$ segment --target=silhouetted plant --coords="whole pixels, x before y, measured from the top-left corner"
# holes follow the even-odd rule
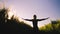
[[[8,11],[7,10],[9,9],[4,9],[6,8],[0,10],[0,31],[3,32],[7,32],[5,33],[9,32],[13,33],[12,32],[16,33],[14,32],[20,32],[18,33],[23,32],[29,32],[30,31],[31,33],[32,29],[29,25],[28,25],[22,22],[18,21],[18,19],[13,17],[15,16],[14,15],[10,18],[12,19],[8,19],[8,13],[7,15]],[[21,25],[21,23],[22,23],[22,24]]]
[[[3,8],[3,9],[0,10],[0,32],[4,32],[2,33],[6,32],[5,33],[9,32],[10,33],[14,33],[19,32],[17,33],[26,32],[34,32],[35,33],[33,28],[26,24],[22,21],[21,23],[18,18],[19,17],[15,17],[14,15],[10,18],[12,19],[8,19],[8,11],[9,13],[8,9]],[[42,33],[41,32],[43,33],[44,32],[57,32],[55,31],[60,32],[60,20],[55,20],[57,21],[50,21],[52,22],[40,28],[40,30],[38,32]]]

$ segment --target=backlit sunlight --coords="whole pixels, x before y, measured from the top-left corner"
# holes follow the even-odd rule
[[[13,15],[16,16],[16,12],[14,8],[13,7],[9,7],[8,10],[9,11],[8,14],[8,19],[12,19],[11,18]]]

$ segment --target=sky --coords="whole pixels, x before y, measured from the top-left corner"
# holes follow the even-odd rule
[[[11,12],[12,10],[15,14],[16,15],[20,18],[28,19],[32,19],[34,14],[36,14],[38,19],[40,19],[50,17],[49,19],[42,21],[38,22],[38,27],[42,26],[42,25],[50,23],[50,20],[53,20],[60,19],[60,14],[59,16],[60,12],[60,0],[0,0],[0,3],[6,4],[5,5],[5,7],[9,7],[12,9]],[[30,23],[26,23],[32,26],[32,22],[28,22]],[[0,5],[0,6],[1,6],[2,5]]]

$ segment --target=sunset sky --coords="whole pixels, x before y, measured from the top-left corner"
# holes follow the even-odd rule
[[[46,24],[50,22],[50,20],[53,20],[60,19],[60,0],[0,0],[0,3],[6,4],[5,5],[5,7],[11,7],[12,11],[16,13],[15,14],[21,18],[28,19],[32,19],[34,14],[35,14],[38,16],[36,17],[40,19],[50,17],[49,19],[44,21],[38,22],[38,26],[40,26]],[[29,22],[28,24],[31,25],[33,24]],[[1,6],[2,5],[0,5],[0,6]]]

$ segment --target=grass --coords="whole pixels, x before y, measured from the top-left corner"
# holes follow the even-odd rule
[[[55,20],[57,21],[50,21],[52,22],[46,25],[41,27],[40,30],[41,31],[45,31],[46,32],[51,31],[49,32],[54,31],[60,32],[60,20]]]
[[[7,9],[4,9],[0,10],[0,32],[3,33],[1,32],[5,33],[10,32],[7,34],[11,33],[15,33],[18,32],[19,33],[24,32],[28,32],[33,33],[31,32],[36,33],[35,30],[36,29],[34,29],[28,25],[23,22],[18,22],[20,21],[16,18],[14,18],[14,14],[11,18],[12,19],[8,19]],[[40,32],[38,33],[50,32],[55,32],[53,33],[58,32],[60,32],[60,20],[55,20],[57,21],[50,21],[52,22],[40,28],[37,33]]]

